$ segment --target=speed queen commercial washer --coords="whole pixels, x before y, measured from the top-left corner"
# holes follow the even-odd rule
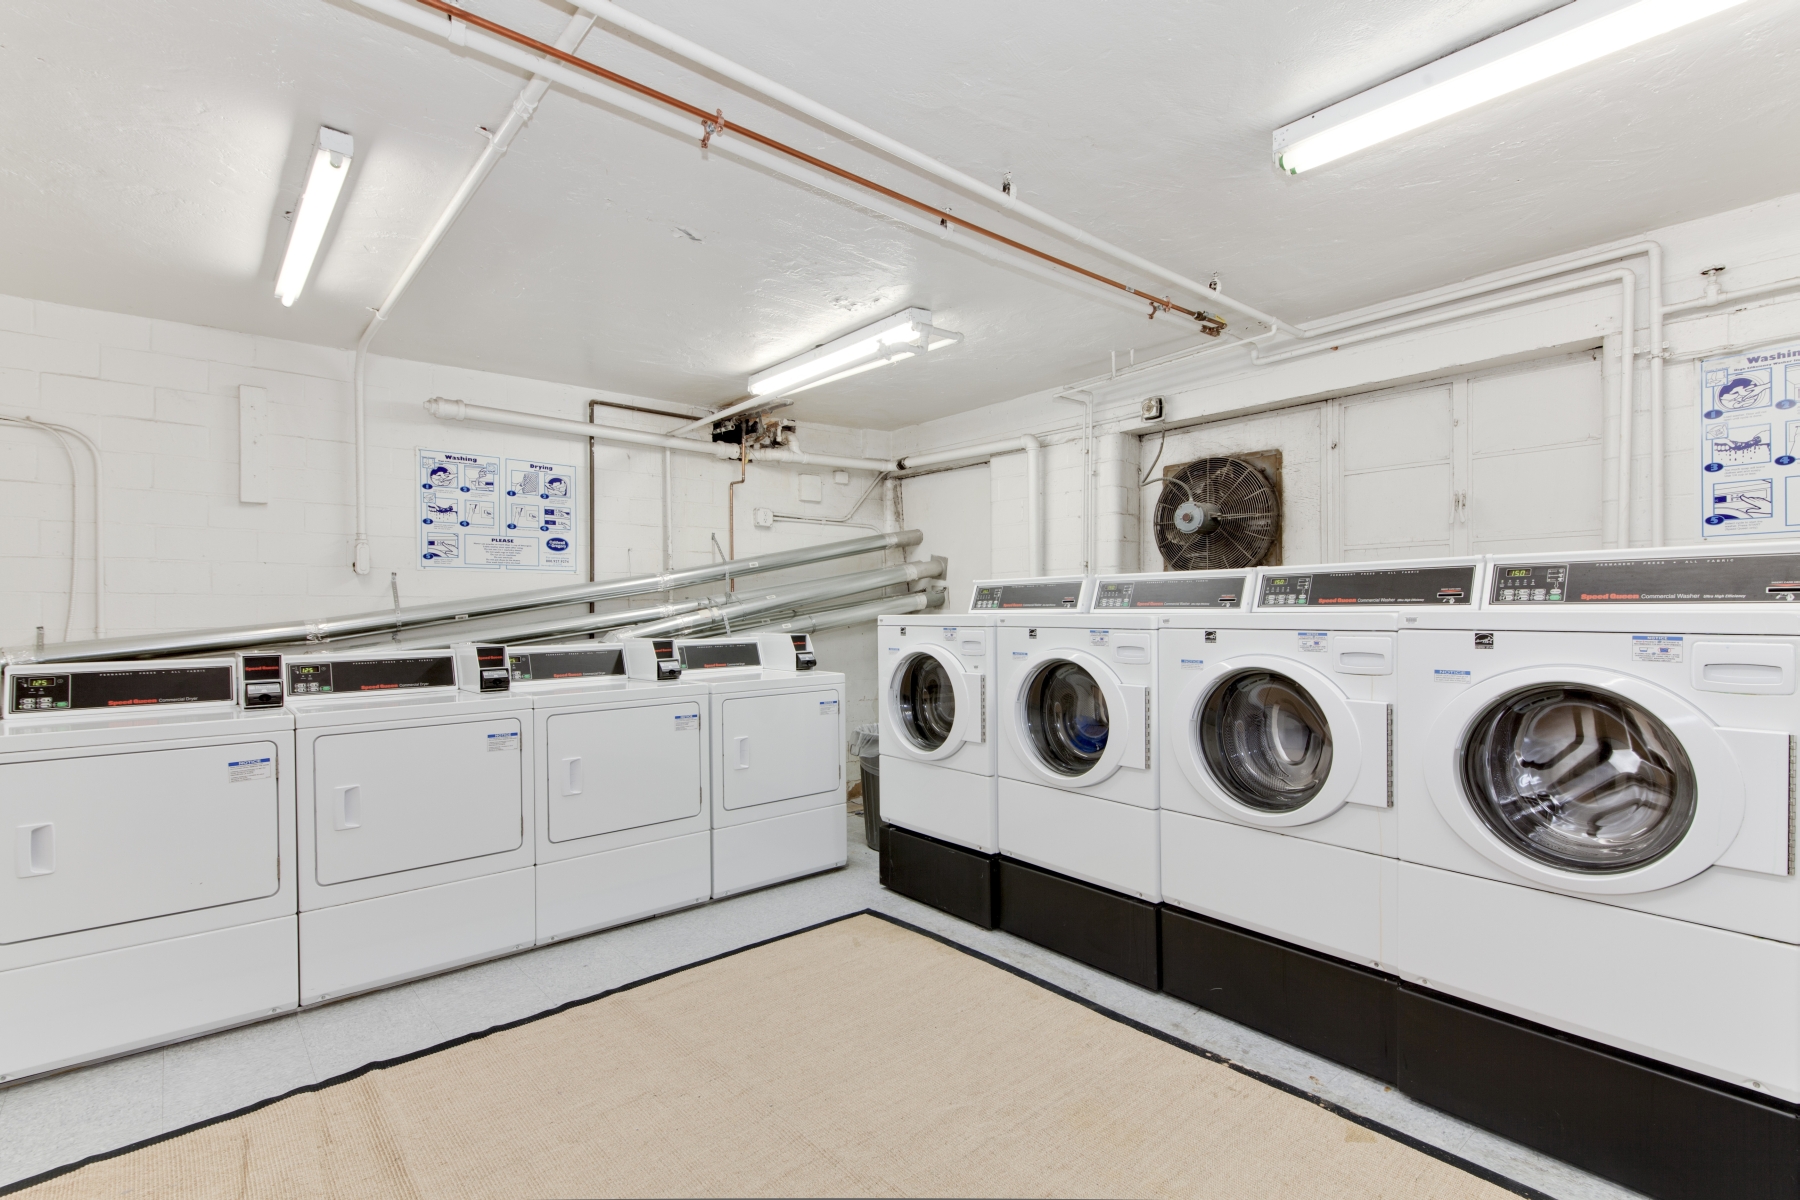
[[[998,728],[995,718],[993,631],[998,612],[1074,611],[1082,607],[1084,576],[974,583],[968,614],[921,620],[915,615],[883,616],[878,625],[881,769],[882,871],[885,886],[989,928],[995,924],[995,856],[999,849],[996,793]]]
[[[0,719],[0,825],[9,831],[14,868],[0,878],[0,1078],[8,1081],[293,1010],[297,1003],[293,718],[267,691],[256,692],[251,710],[238,706],[236,661],[228,657],[160,662],[104,662],[8,668],[4,675],[4,719]],[[258,669],[280,656],[252,656]]]

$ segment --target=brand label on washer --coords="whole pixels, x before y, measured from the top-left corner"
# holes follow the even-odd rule
[[[1020,651],[1016,650],[1012,652],[1012,656],[1016,658],[1024,658],[1029,656],[1029,651]]]
[[[902,649],[898,646],[891,646],[887,648],[889,653],[898,653]]]
[[[1462,685],[1469,685],[1472,681],[1472,672],[1468,670],[1450,669],[1434,669],[1433,674],[1434,682]]]
[[[1186,670],[1190,670],[1203,669],[1206,660],[1198,658],[1183,658],[1179,660],[1180,662],[1180,668]]]
[[[687,714],[674,714],[674,727],[676,731],[698,730],[700,720],[698,712]]]
[[[1631,635],[1631,656],[1634,661],[1648,662],[1679,663],[1683,661],[1684,637],[1679,635]]]
[[[1309,632],[1303,631],[1296,633],[1298,649],[1302,652],[1310,652],[1323,653],[1327,652],[1328,632]]]
[[[500,752],[519,749],[519,732],[505,732],[486,734],[488,752]]]
[[[839,709],[839,701],[835,699],[830,700],[820,700],[818,707],[819,715],[827,717],[836,717]]]
[[[273,778],[274,771],[272,757],[264,757],[253,759],[231,762],[227,764],[229,783],[234,783]]]

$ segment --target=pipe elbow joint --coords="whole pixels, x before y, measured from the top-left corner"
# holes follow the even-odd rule
[[[464,401],[439,397],[425,401],[425,408],[429,414],[440,419],[453,420],[466,420],[466,407]]]

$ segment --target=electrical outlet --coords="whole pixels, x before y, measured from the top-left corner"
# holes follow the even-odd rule
[[[1141,403],[1141,416],[1144,421],[1159,421],[1163,419],[1165,398],[1159,395],[1146,398]]]

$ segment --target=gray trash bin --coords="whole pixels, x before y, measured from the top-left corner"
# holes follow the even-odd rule
[[[863,810],[865,826],[865,841],[869,848],[879,852],[881,823],[880,810],[879,724],[866,724],[855,727],[852,739],[852,752],[860,760]]]

